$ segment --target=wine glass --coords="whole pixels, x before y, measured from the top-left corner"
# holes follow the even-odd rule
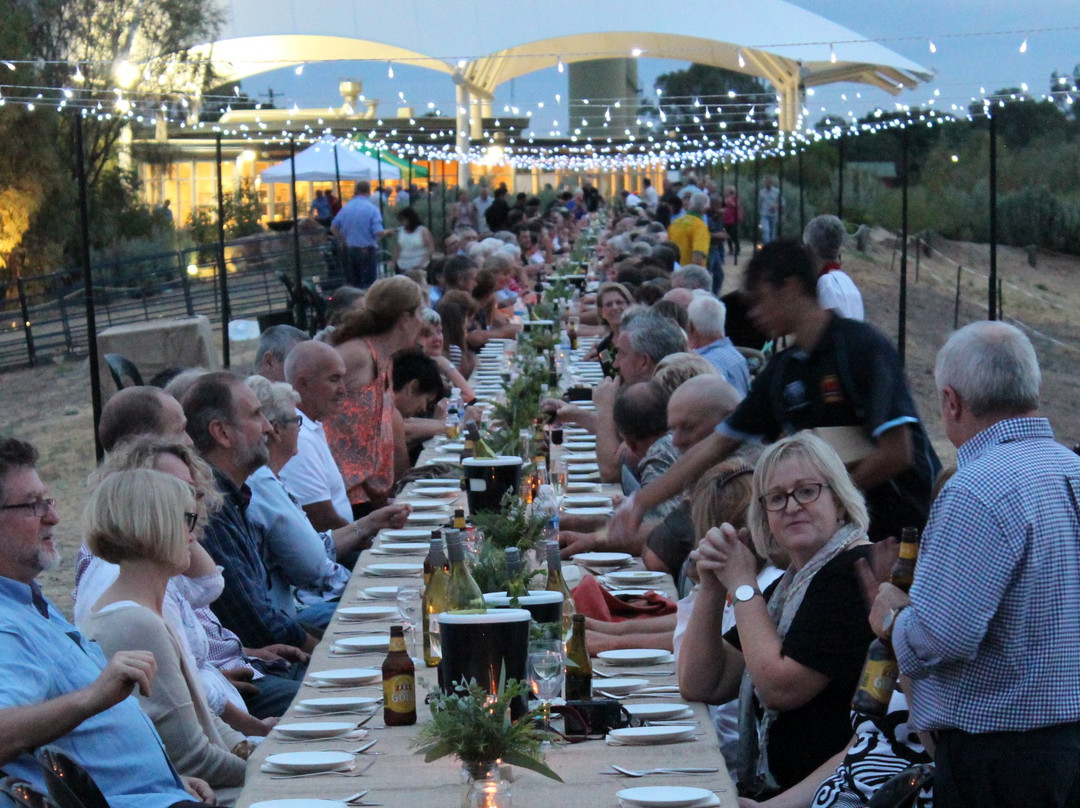
[[[543,702],[543,727],[545,731],[549,731],[550,721],[550,709],[551,701],[561,693],[564,680],[563,654],[559,651],[545,650],[531,653],[528,658],[529,681],[533,691]],[[542,745],[545,748],[552,748],[551,742],[545,740]]]
[[[410,631],[410,656],[416,656],[416,640],[417,628],[421,614],[422,602],[419,588],[399,587],[396,597],[397,605],[403,619],[408,624]]]
[[[560,506],[561,507],[566,488],[567,476],[567,466],[566,461],[562,458],[553,458],[550,473],[550,481],[555,495]]]

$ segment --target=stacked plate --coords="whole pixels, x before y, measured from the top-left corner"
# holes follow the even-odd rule
[[[595,568],[610,568],[614,570],[632,563],[633,558],[630,554],[617,552],[588,552],[573,555],[573,559],[576,563]]]
[[[369,605],[365,606],[359,606],[339,607],[336,612],[341,622],[353,622],[369,620],[380,620],[400,617],[400,612],[396,605]]]
[[[610,510],[612,503],[611,498],[600,494],[568,494],[563,497],[562,503],[564,507],[602,507]]]
[[[649,649],[629,648],[598,652],[597,657],[601,660],[611,665],[622,666],[646,666],[656,664],[663,664],[673,661],[673,655],[668,651],[661,649]]]
[[[623,570],[611,572],[604,576],[606,582],[618,586],[641,586],[659,582],[663,580],[665,573],[653,570]]]
[[[709,808],[720,805],[719,797],[710,790],[690,787],[654,786],[623,789],[616,793],[623,808]]]
[[[606,740],[621,744],[650,746],[659,744],[676,743],[692,739],[697,731],[697,727],[693,725],[666,725],[664,726],[634,727],[613,730],[608,733]]]
[[[451,511],[444,509],[439,510],[423,511],[415,511],[409,514],[407,518],[406,523],[410,525],[428,525],[437,526],[449,522],[452,516]]]
[[[650,686],[650,680],[644,678],[622,677],[611,677],[613,678],[600,679],[594,680],[594,689],[604,691],[617,696],[629,694],[646,687]]]
[[[313,714],[351,711],[358,712],[375,710],[381,702],[377,697],[329,697],[325,698],[314,698],[301,700],[296,707],[302,708],[304,712]]]
[[[648,702],[635,704],[629,703],[623,705],[624,709],[628,712],[632,719],[639,721],[679,720],[693,718],[693,709],[687,705],[679,703]]]
[[[427,542],[382,542],[377,548],[382,554],[398,555],[425,554],[431,545]]]
[[[389,647],[389,635],[382,635],[351,637],[339,639],[332,644],[331,652],[337,655],[357,655],[387,651]]]
[[[338,737],[349,733],[357,728],[356,722],[325,722],[311,722],[279,723],[273,728],[276,733],[284,738],[293,739],[321,739]]]
[[[294,774],[352,770],[356,758],[350,753],[330,751],[328,752],[301,752],[274,754],[267,757],[262,771],[282,773]]]
[[[364,594],[373,599],[380,600],[396,600],[399,587],[395,586],[380,586],[378,587],[368,587],[363,590]]]
[[[382,674],[380,669],[370,668],[347,668],[343,669],[309,672],[308,676],[317,683],[332,687],[353,687],[366,685],[377,684],[381,681]]]
[[[404,577],[420,575],[423,570],[423,563],[381,563],[379,564],[371,564],[363,570],[364,574],[374,577]],[[341,613],[341,608],[337,613]]]
[[[457,481],[444,480],[440,479],[438,485],[428,485],[420,486],[419,483],[412,493],[418,496],[425,497],[446,497],[455,496],[462,493],[460,485]]]
[[[401,541],[410,542],[425,541],[430,542],[431,534],[432,530],[427,528],[407,528],[405,529],[396,529],[386,530],[381,533],[381,539],[397,542]]]

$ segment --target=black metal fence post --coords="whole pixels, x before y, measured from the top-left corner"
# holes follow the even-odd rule
[[[997,265],[997,157],[996,134],[996,116],[992,113],[989,117],[989,184],[990,270],[988,308],[988,320],[998,319],[1000,309],[997,299],[999,291]]]
[[[906,354],[906,318],[907,296],[907,264],[908,242],[908,195],[909,183],[908,172],[909,130],[905,126],[901,132],[902,214],[902,223],[900,281],[900,290],[898,312],[898,335],[897,344],[901,365],[905,364]]]
[[[837,217],[843,220],[844,214],[844,180],[845,158],[845,134],[842,132],[839,138],[838,147],[838,183],[837,206]]]
[[[302,281],[301,252],[299,238],[299,222],[296,183],[296,171],[295,167],[296,149],[295,138],[290,137],[290,165],[291,201],[293,224],[292,231],[293,235],[294,269],[292,292],[293,313],[295,326],[303,331],[307,328]]]
[[[230,343],[228,329],[231,313],[227,282],[227,273],[225,259],[225,212],[224,203],[222,157],[222,135],[219,131],[216,136],[216,169],[218,214],[217,229],[218,238],[217,249],[217,260],[218,276],[221,289],[221,317],[223,365],[227,370],[230,366]]]
[[[85,167],[85,156],[82,115],[80,111],[75,111],[76,159],[81,236],[80,245],[80,256],[84,279],[86,315],[88,335],[88,343],[95,450],[95,454],[98,461],[104,458],[104,449],[98,436],[98,425],[100,421],[102,407],[100,371],[98,358],[95,307],[90,250],[88,186]]]
[[[20,275],[16,281],[22,319],[28,354],[28,360],[31,367],[35,367],[36,359],[31,322],[30,320],[28,302],[26,297],[25,286],[23,279]]]
[[[190,279],[188,273],[183,251],[177,251],[177,263],[185,302],[185,306],[188,316],[194,316],[194,310],[191,290]]]

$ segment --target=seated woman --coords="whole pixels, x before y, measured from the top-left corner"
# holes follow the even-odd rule
[[[616,373],[613,366],[615,355],[615,345],[618,339],[623,312],[634,303],[631,293],[620,283],[607,282],[601,285],[596,298],[596,309],[603,324],[607,326],[607,332],[603,338],[597,342],[591,351],[585,357],[585,361],[600,361],[605,370],[605,374],[614,377]]]
[[[468,324],[471,317],[469,306],[455,299],[452,292],[446,292],[434,308],[441,318],[444,345],[443,354],[466,379],[471,375],[476,365],[476,357],[468,347],[467,340]],[[471,299],[468,293],[462,293]]]
[[[338,558],[355,560],[360,551],[367,548],[378,531],[387,527],[403,527],[408,514],[407,505],[393,505],[376,510],[364,517],[340,528],[322,533],[315,531],[299,503],[291,496],[277,475],[296,453],[302,415],[295,409],[300,397],[288,383],[271,381],[261,376],[251,376],[246,381],[258,398],[263,412],[273,429],[268,438],[269,461],[246,480],[252,496],[245,514],[259,540],[270,579],[270,598],[274,606],[296,616],[300,622],[322,630],[329,623],[351,574],[350,569],[336,562]],[[297,598],[304,605],[297,609]]]
[[[469,385],[465,378],[447,356],[442,352],[445,344],[441,317],[434,309],[428,308],[423,311],[421,316],[422,324],[417,340],[417,345],[422,348],[427,356],[435,361],[448,388],[458,388],[461,392],[463,401],[468,402],[475,400],[475,393]]]
[[[249,736],[266,736],[277,717],[261,720],[250,714],[243,698],[234,684],[223,671],[228,655],[219,652],[211,658],[211,638],[224,631],[209,607],[223,591],[224,582],[221,572],[205,549],[198,543],[192,545],[192,561],[185,574],[172,577],[167,586],[162,613],[181,641],[182,648],[200,677],[209,708],[231,727]],[[152,436],[142,436],[117,444],[91,476],[92,485],[114,472],[140,468],[153,469],[175,476],[194,490],[200,516],[208,517],[221,507],[222,498],[215,485],[210,467],[188,446]],[[119,566],[92,555],[84,542],[78,557],[74,615],[80,626],[93,606],[119,576]]]
[[[794,785],[846,745],[851,736],[849,706],[872,635],[856,571],[856,561],[869,555],[868,518],[863,498],[854,486],[839,457],[820,439],[807,433],[799,433],[767,447],[755,469],[748,532],[726,524],[710,531],[692,555],[702,584],[683,641],[678,667],[680,690],[685,698],[717,705],[739,696],[741,713],[740,790],[750,795],[766,795]],[[792,562],[782,578],[762,596],[757,584],[757,559],[746,543],[751,536],[759,555],[773,557],[781,550]],[[723,634],[722,616],[730,593],[737,627]],[[764,738],[760,752],[751,741]]]
[[[362,309],[349,313],[331,337],[331,342],[341,355],[346,365],[346,397],[338,411],[323,422],[330,449],[342,472],[355,519],[362,517],[385,504],[395,482],[393,455],[394,450],[393,401],[391,378],[393,353],[414,345],[421,326],[420,314],[423,308],[422,292],[415,282],[402,276],[379,279],[368,289]]]
[[[170,759],[180,774],[205,779],[215,790],[241,786],[251,745],[241,734],[225,725],[208,707],[198,675],[189,664],[176,631],[163,619],[163,602],[170,579],[189,569],[198,517],[197,507],[191,487],[172,475],[146,468],[117,472],[104,478],[92,493],[83,512],[88,544],[94,555],[120,566],[119,576],[94,605],[82,624],[88,637],[99,642],[107,656],[126,650],[148,650],[154,654],[158,671],[149,695],[139,695],[140,705],[154,723]]]
[[[393,380],[395,411],[395,421],[399,423],[404,442],[395,446],[395,464],[400,469],[399,474],[403,474],[414,465],[424,442],[433,436],[445,434],[445,418],[425,417],[433,409],[436,402],[444,398],[446,393],[437,363],[425,354],[422,348],[400,350],[394,357]]]

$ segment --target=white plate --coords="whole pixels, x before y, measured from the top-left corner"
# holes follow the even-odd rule
[[[457,490],[461,490],[459,480],[452,478],[427,478],[417,480],[412,484],[418,488],[445,487],[453,487]]]
[[[365,568],[364,572],[369,575],[385,577],[403,577],[417,575],[421,574],[423,570],[423,563],[386,563],[384,564],[372,564]]]
[[[654,786],[623,789],[616,793],[619,799],[641,808],[688,808],[699,804],[715,795],[711,791],[701,788],[665,786]]]
[[[440,524],[449,521],[453,514],[446,510],[439,510],[437,511],[415,512],[410,514],[406,520],[408,524]]]
[[[409,529],[400,529],[386,530],[381,534],[384,540],[388,539],[396,541],[407,541],[426,540],[430,542],[432,530],[428,529],[413,528]]]
[[[419,496],[432,497],[441,497],[463,493],[460,485],[441,485],[439,486],[429,486],[415,489],[413,493]]]
[[[571,507],[598,507],[605,506],[610,508],[612,503],[611,498],[600,495],[574,494],[570,494],[563,497],[563,505]]]
[[[286,799],[263,801],[251,804],[250,808],[347,808],[347,803],[329,800],[300,798]]]
[[[613,597],[620,598],[636,598],[645,597],[651,591],[656,591],[651,589],[637,588],[621,588],[619,589],[612,589],[608,590]],[[665,594],[661,592],[660,594]]]
[[[396,599],[399,587],[395,586],[385,586],[381,587],[369,587],[364,589],[363,592],[370,597],[381,600],[392,600]]]
[[[335,641],[332,648],[340,653],[357,653],[367,651],[387,651],[389,646],[389,634],[383,635],[352,637],[342,638]]]
[[[597,658],[610,663],[620,665],[645,665],[662,662],[671,656],[670,652],[660,649],[646,649],[630,648],[605,651],[598,653]]]
[[[580,492],[601,491],[601,485],[585,480],[572,480],[567,482],[566,489],[569,492]]]
[[[462,442],[447,442],[438,447],[440,453],[444,453],[459,452],[465,449],[465,444]]]
[[[665,573],[653,570],[627,570],[608,573],[606,577],[613,583],[622,584],[638,585],[651,583],[661,581],[664,577]]]
[[[415,511],[439,509],[445,507],[444,503],[438,500],[432,499],[397,499],[394,504],[405,504]]]
[[[582,451],[565,454],[564,459],[571,465],[579,465],[583,463],[591,463],[597,461],[597,455],[595,451]]]
[[[341,686],[372,684],[378,683],[381,678],[381,670],[373,668],[348,668],[333,670],[309,672],[308,676],[318,682]]]
[[[300,700],[297,705],[313,712],[333,712],[349,710],[361,710],[374,709],[380,702],[379,698],[369,697],[330,697],[326,698],[316,698]]]
[[[430,544],[426,542],[384,542],[379,545],[378,549],[385,553],[394,554],[403,554],[403,555],[424,553],[429,549]]]
[[[356,729],[356,722],[338,722],[316,722],[278,723],[273,730],[284,737],[297,739],[302,738],[316,739],[338,737]]]
[[[642,678],[620,677],[612,677],[614,678],[598,679],[594,680],[594,686],[596,689],[612,693],[616,695],[623,695],[633,692],[650,684],[650,680]]]
[[[677,742],[694,736],[698,728],[693,725],[668,725],[666,726],[634,727],[613,730],[609,732],[607,737],[627,744],[646,745]]]
[[[569,474],[582,474],[592,472],[598,472],[599,468],[598,464],[594,462],[578,462],[571,458],[567,462],[567,469]]]
[[[376,620],[401,616],[396,606],[369,605],[370,606],[358,606],[340,607],[335,611],[341,621]]]
[[[328,771],[336,770],[354,762],[354,756],[343,752],[294,752],[269,755],[265,762],[286,771],[297,773]]]
[[[461,459],[459,454],[441,454],[430,457],[425,461],[425,465],[444,464],[460,464]]]
[[[631,562],[633,558],[630,554],[615,552],[589,552],[576,554],[572,557],[575,562],[597,567],[604,566],[618,567]]]
[[[604,507],[575,507],[565,508],[563,512],[565,515],[584,516],[610,516],[613,512],[613,508],[609,505]]]
[[[693,716],[693,711],[688,705],[677,703],[648,703],[627,703],[622,705],[627,712],[634,718],[644,720],[661,720]]]

